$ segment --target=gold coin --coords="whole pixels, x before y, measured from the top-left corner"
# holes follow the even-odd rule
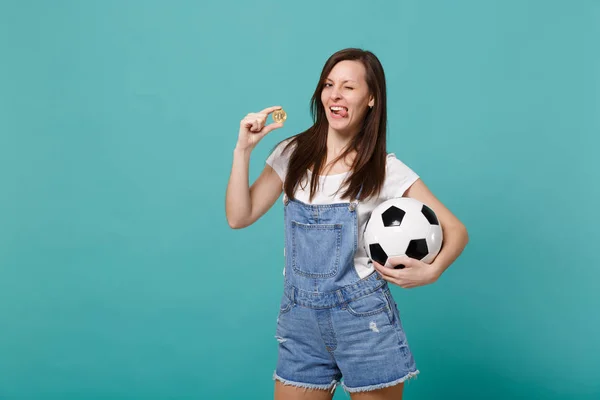
[[[287,115],[285,111],[283,109],[279,109],[279,110],[274,111],[272,115],[273,119],[276,123],[280,123],[285,121],[287,119]]]

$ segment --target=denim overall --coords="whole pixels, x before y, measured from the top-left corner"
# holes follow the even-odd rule
[[[401,324],[397,306],[386,283],[376,271],[361,280],[354,266],[354,258],[358,243],[358,219],[357,215],[358,197],[351,202],[319,205],[307,204],[296,199],[290,199],[284,192],[285,250],[284,288],[279,312],[276,337],[279,342],[278,364],[273,378],[287,384],[307,388],[334,389],[342,377],[344,388],[349,392],[372,390],[400,383],[418,373]]]

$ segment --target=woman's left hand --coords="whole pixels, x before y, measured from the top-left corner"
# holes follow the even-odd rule
[[[401,259],[394,260],[393,265],[403,264],[405,267],[401,269],[394,269],[383,266],[375,261],[373,263],[375,268],[385,280],[403,288],[410,288],[427,285],[436,281],[440,277],[435,267],[416,259],[407,257]]]

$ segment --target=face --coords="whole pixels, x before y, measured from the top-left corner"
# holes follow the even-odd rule
[[[349,60],[345,60],[336,64],[325,81],[321,96],[321,100],[324,106],[329,124],[330,130],[334,130],[340,133],[349,134],[356,133],[362,124],[369,107],[374,105],[374,100],[370,93],[365,79],[366,73],[365,69],[362,63],[358,61]]]

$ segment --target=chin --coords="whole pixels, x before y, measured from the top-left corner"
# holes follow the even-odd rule
[[[332,130],[342,135],[349,135],[356,130],[348,124],[340,125],[342,124],[330,124],[329,126],[331,130]]]
[[[331,125],[344,126],[349,126],[351,121],[350,122],[350,118],[339,119],[335,119],[330,117],[327,117],[328,120]]]
[[[347,123],[341,123],[338,121],[331,121],[330,119],[329,124],[329,126],[337,131],[344,131],[349,129],[350,127],[351,126]]]

